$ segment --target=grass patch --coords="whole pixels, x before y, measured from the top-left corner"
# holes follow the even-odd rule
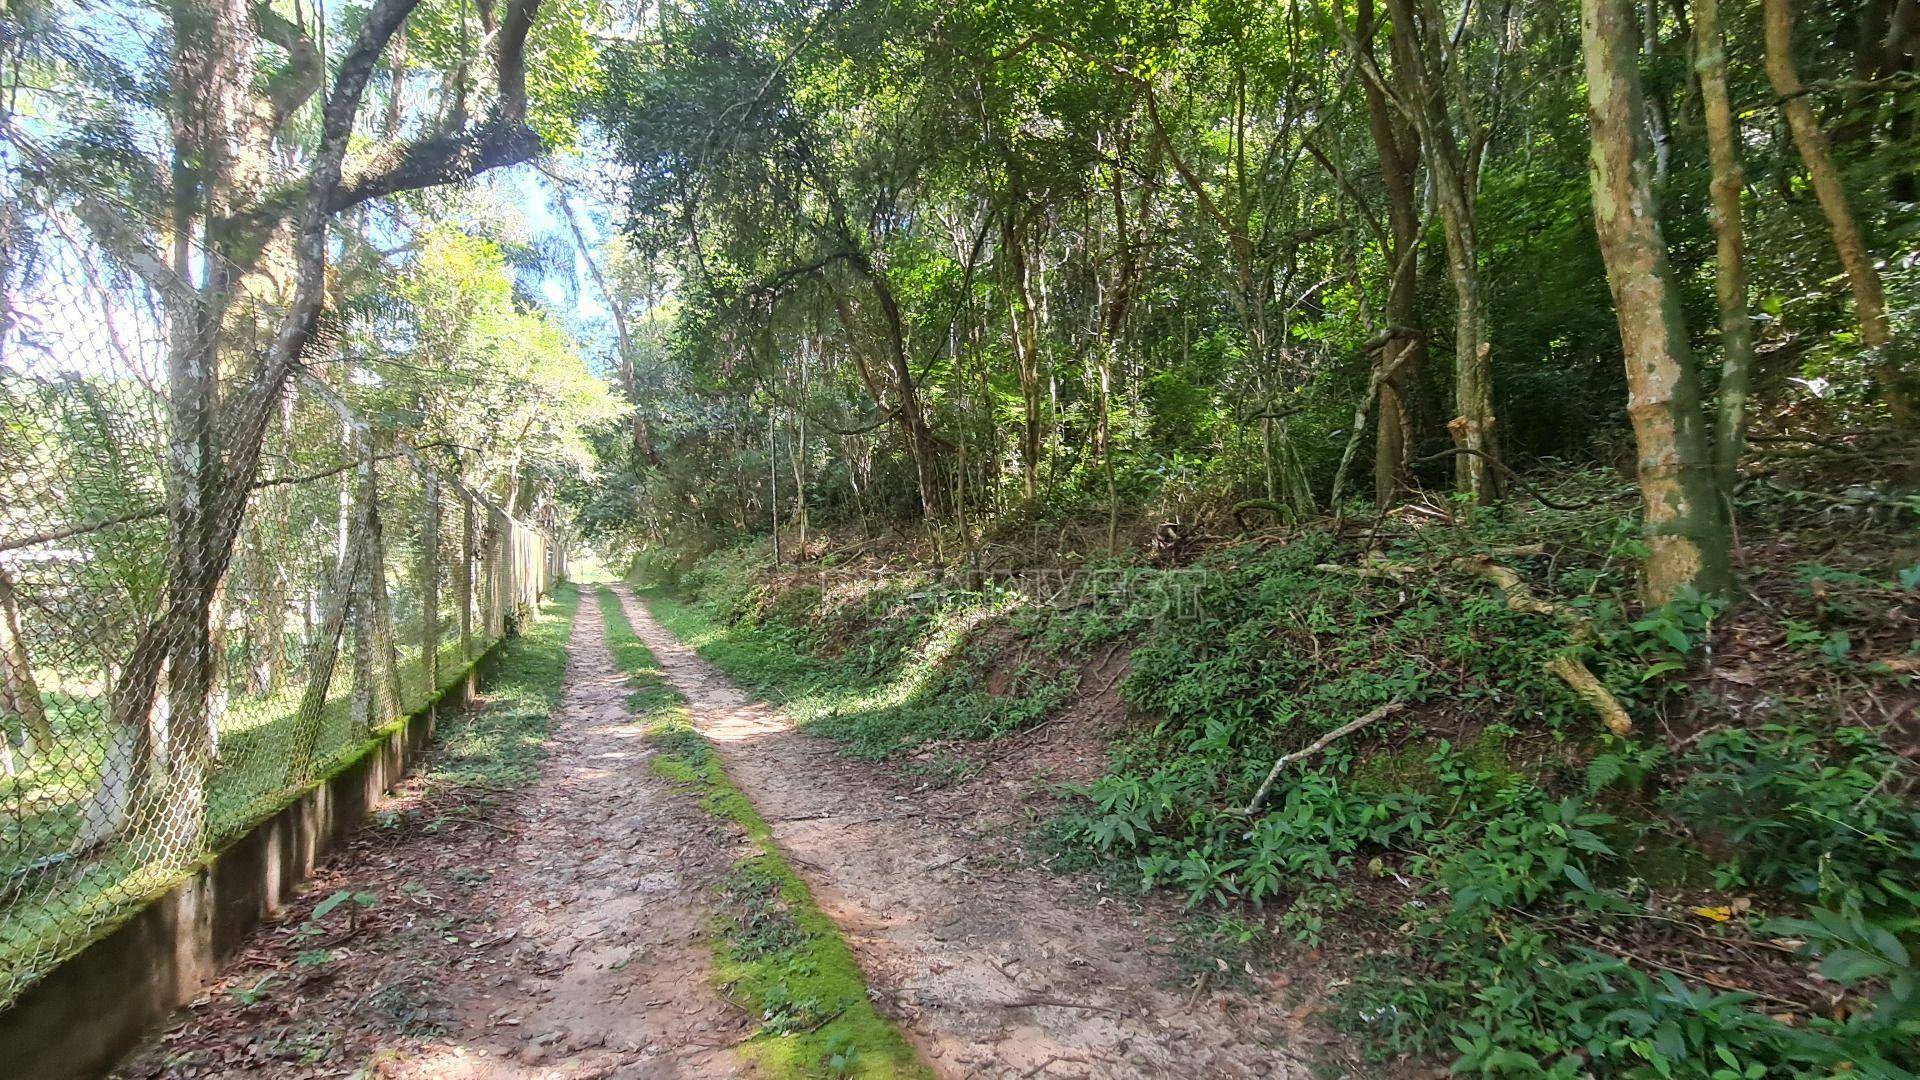
[[[818,588],[801,587],[799,600],[777,599],[761,614],[729,621],[722,604],[653,590],[647,594],[651,610],[664,626],[731,677],[784,710],[808,733],[840,741],[850,755],[875,760],[896,756],[935,741],[996,739],[1033,725],[1070,699],[1078,686],[1078,672],[1069,666],[1057,672],[1022,671],[1012,692],[992,693],[986,687],[985,669],[993,660],[979,640],[986,627],[1009,620],[1016,602],[1010,597],[960,591],[925,595],[855,631],[853,645],[836,656],[822,651],[815,630],[803,624],[820,599]]]
[[[552,715],[561,701],[568,658],[567,641],[581,597],[576,585],[559,584],[536,618],[503,646],[501,655],[486,681],[485,706],[464,711],[443,724],[435,735],[439,750],[424,775],[433,786],[499,789],[525,786],[535,781],[546,755]]]
[[[925,1077],[931,1075],[895,1027],[872,1007],[863,975],[833,923],[820,912],[807,887],[777,851],[770,828],[728,778],[717,755],[691,724],[683,701],[666,680],[653,655],[634,634],[615,594],[602,587],[597,593],[613,658],[628,678],[629,701],[657,752],[649,763],[655,772],[698,794],[703,810],[739,824],[758,853],[738,862],[717,889],[721,908],[712,939],[716,975],[724,991],[762,1017],[759,1031],[740,1050],[773,1076]]]

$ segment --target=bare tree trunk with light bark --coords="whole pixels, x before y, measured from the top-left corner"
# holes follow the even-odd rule
[[[1021,456],[1023,495],[1030,500],[1037,496],[1042,449],[1042,416],[1037,313],[1032,288],[1032,273],[1024,246],[1021,224],[1015,220],[1015,211],[1009,210],[1001,216],[1002,253],[1006,258],[1009,292],[1013,301],[1010,311],[1011,339],[1023,405]]]
[[[1597,229],[1621,332],[1646,536],[1645,597],[1650,604],[1664,603],[1691,588],[1705,594],[1723,594],[1731,588],[1730,532],[1717,483],[1697,374],[1657,212],[1637,58],[1638,21],[1631,0],[1582,0],[1582,32],[1592,136],[1591,189]]]

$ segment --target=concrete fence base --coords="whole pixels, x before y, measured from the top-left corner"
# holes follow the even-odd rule
[[[152,1027],[199,994],[267,916],[281,909],[327,854],[341,845],[400,781],[431,738],[439,711],[467,704],[481,672],[501,647],[498,641],[468,671],[426,707],[369,744],[360,754],[198,865],[193,872],[29,988],[0,1015],[0,1080],[84,1080],[105,1074]]]

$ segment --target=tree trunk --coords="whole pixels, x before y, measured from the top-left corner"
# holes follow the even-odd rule
[[[420,638],[422,687],[425,699],[430,701],[439,689],[440,675],[438,664],[440,635],[439,557],[441,512],[439,478],[429,470],[421,473],[424,506],[421,527],[419,578],[422,617]]]
[[[794,476],[795,495],[793,516],[798,536],[797,562],[805,562],[807,558],[808,533],[810,524],[807,497],[807,413],[803,408],[795,418],[796,436],[789,444],[789,457]],[[809,400],[809,368],[813,358],[814,340],[810,335],[801,342],[799,370],[799,384],[800,398],[804,402]]]
[[[914,463],[923,516],[938,518],[944,510],[945,493],[938,477],[940,441],[929,426],[907,356],[904,318],[886,276],[863,253],[855,259],[855,265],[870,286],[881,309],[888,339],[890,368],[895,400],[895,415],[905,434],[910,456]]]
[[[1824,133],[1806,97],[1792,54],[1792,17],[1789,0],[1764,0],[1765,64],[1772,88],[1782,98],[1781,106],[1794,141],[1804,163],[1853,294],[1862,343],[1867,350],[1892,420],[1902,428],[1913,422],[1912,405],[1903,382],[1903,375],[1889,351],[1891,336],[1882,281],[1865,246]]]
[[[1674,141],[1671,112],[1664,90],[1656,84],[1645,86],[1646,123],[1653,149],[1655,166],[1654,177],[1656,186],[1664,188],[1671,169]],[[1660,6],[1661,0],[1645,0],[1642,33],[1642,53],[1650,67],[1658,52],[1661,14]]]
[[[1390,0],[1393,21],[1392,38],[1397,71],[1402,75],[1408,114],[1424,146],[1443,226],[1449,275],[1456,297],[1455,354],[1455,416],[1447,426],[1460,453],[1456,457],[1457,486],[1483,504],[1497,501],[1504,494],[1492,400],[1490,353],[1481,276],[1479,271],[1474,155],[1462,142],[1442,94],[1440,28],[1417,19],[1413,0]]]
[[[365,570],[360,566],[363,546],[355,542],[349,549],[347,559],[335,566],[332,580],[324,596],[316,633],[311,635],[305,659],[308,679],[295,714],[283,778],[289,784],[307,779],[319,742],[321,716],[330,691],[333,673],[338,660],[346,620],[356,588],[356,579]]]
[[[1888,19],[1878,73],[1882,77],[1920,70],[1920,0],[1901,0]],[[1909,92],[1892,96],[1889,107],[1893,113],[1888,125],[1887,143],[1894,146],[1909,146],[1920,124],[1920,103],[1913,100],[1920,95]],[[1888,197],[1897,202],[1920,202],[1920,177],[1910,157],[1905,167],[1899,168],[1889,179]]]
[[[1375,359],[1375,371],[1391,373],[1380,381],[1374,465],[1375,504],[1383,509],[1393,504],[1407,486],[1412,430],[1405,389],[1418,375],[1426,345],[1418,324],[1418,252],[1421,228],[1417,182],[1421,149],[1417,129],[1391,106],[1380,86],[1364,78],[1361,83],[1367,109],[1369,128],[1381,167],[1392,247],[1383,253],[1389,261],[1389,292],[1385,311],[1386,333]],[[1373,9],[1371,0],[1362,0],[1359,12],[1362,47],[1371,52]]]
[[[1716,288],[1721,330],[1722,370],[1718,388],[1719,408],[1715,432],[1714,462],[1720,494],[1724,500],[1734,489],[1736,469],[1744,450],[1754,355],[1754,347],[1748,300],[1741,201],[1744,184],[1738,150],[1740,136],[1737,120],[1732,111],[1726,76],[1726,43],[1717,0],[1695,0],[1695,64],[1702,95],[1711,166],[1712,220],[1717,243]]]
[[[30,655],[21,633],[16,599],[11,577],[0,567],[0,710],[17,723],[31,741],[29,753],[35,751],[44,752],[52,745],[54,734],[47,718],[44,700],[34,675]],[[0,730],[0,738],[7,734]]]
[[[1725,594],[1732,585],[1728,527],[1716,485],[1697,376],[1660,226],[1648,155],[1636,50],[1636,21],[1631,0],[1582,0],[1582,33],[1592,132],[1591,185],[1597,230],[1621,330],[1629,394],[1629,411],[1638,444],[1638,475],[1644,506],[1647,547],[1645,594],[1649,603],[1662,604],[1690,588],[1706,594]]]
[[[1032,290],[1031,271],[1014,211],[1010,210],[1001,217],[1002,252],[1007,258],[1008,288],[1013,302],[1010,307],[1011,339],[1023,404],[1024,423],[1021,448],[1023,494],[1029,500],[1036,498],[1042,451],[1042,414],[1038,352],[1038,327]]]

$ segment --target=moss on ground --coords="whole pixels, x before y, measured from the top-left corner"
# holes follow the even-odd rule
[[[703,810],[738,824],[758,853],[738,861],[717,890],[723,912],[716,919],[712,941],[716,976],[724,992],[762,1017],[759,1031],[740,1050],[770,1076],[926,1077],[931,1075],[896,1028],[873,1008],[863,974],[834,924],[821,913],[808,888],[780,855],[768,825],[729,779],[717,755],[692,725],[684,702],[667,681],[654,656],[634,634],[616,595],[602,587],[597,594],[614,662],[628,675],[629,701],[656,752],[649,767],[699,797]]]

